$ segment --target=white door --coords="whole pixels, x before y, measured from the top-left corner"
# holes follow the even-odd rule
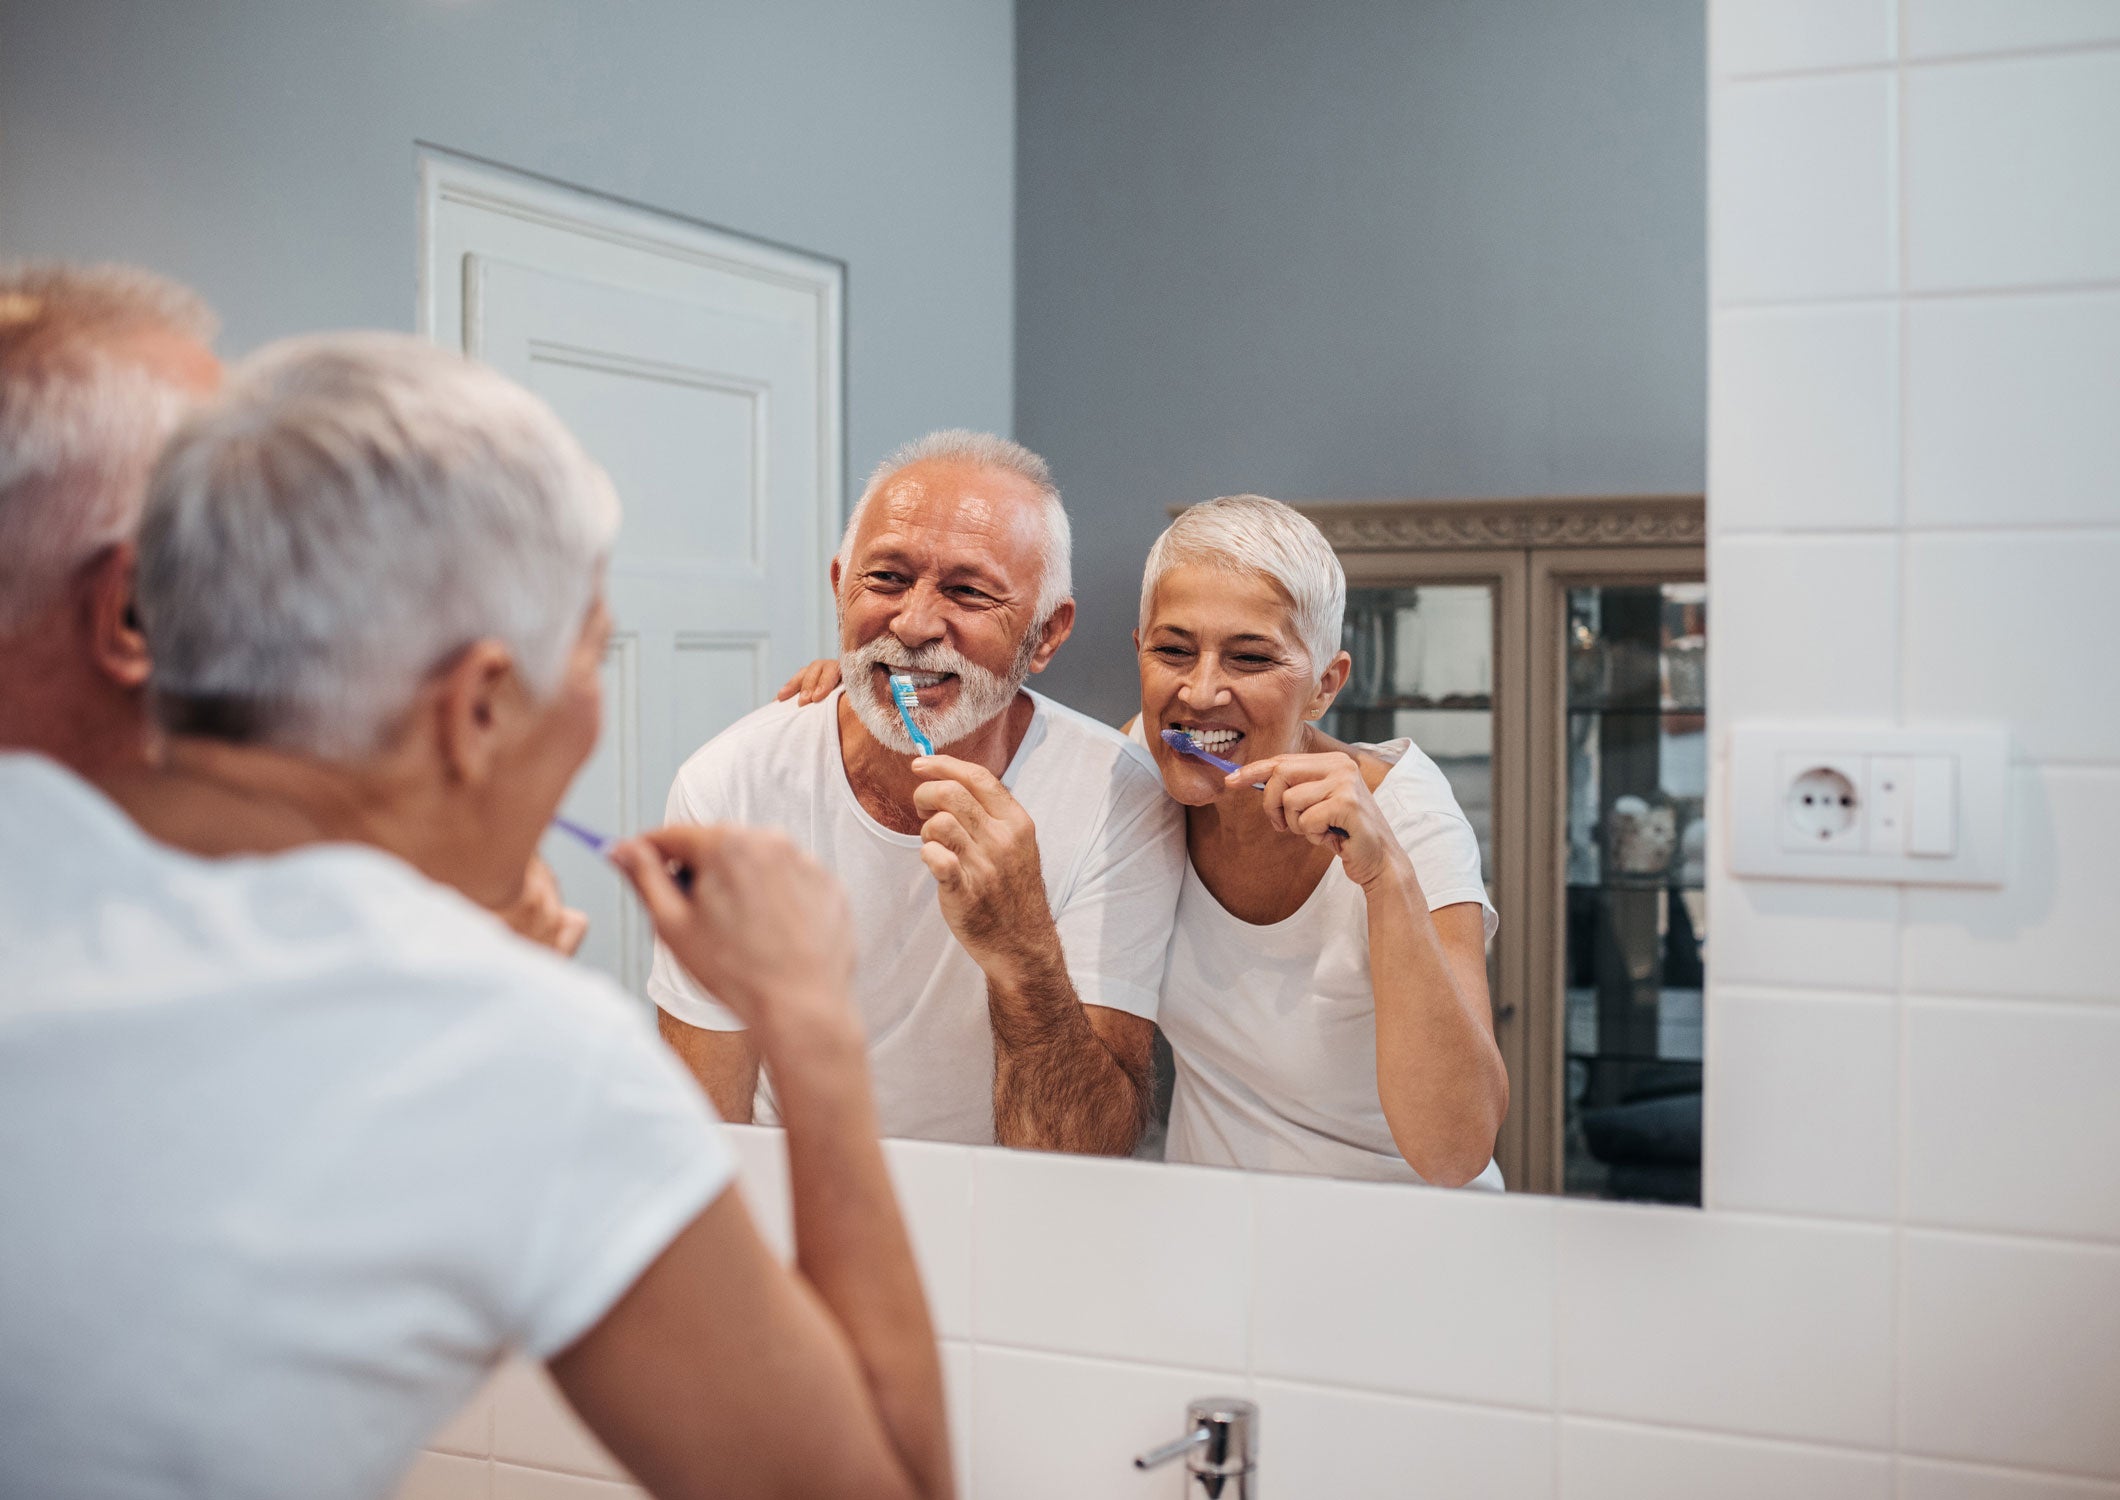
[[[608,581],[616,632],[604,665],[605,733],[563,809],[578,822],[619,835],[657,824],[677,765],[706,739],[761,702],[800,664],[828,650],[830,607],[825,571],[841,517],[839,266],[434,152],[424,155],[423,326],[432,338],[485,360],[546,398],[613,478],[624,512]],[[650,935],[615,874],[581,847],[555,834],[544,845],[569,900],[591,914],[582,957],[637,992],[646,978]]]

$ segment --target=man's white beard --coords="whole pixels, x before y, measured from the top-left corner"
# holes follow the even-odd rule
[[[901,754],[920,754],[901,720],[894,702],[877,700],[872,670],[880,665],[892,672],[954,674],[960,683],[954,703],[944,710],[912,709],[914,720],[939,751],[976,733],[1009,707],[1029,674],[1029,664],[1044,631],[1030,631],[1009,674],[995,674],[939,641],[908,649],[886,630],[864,645],[843,653],[840,662],[843,682],[858,719],[878,741]]]

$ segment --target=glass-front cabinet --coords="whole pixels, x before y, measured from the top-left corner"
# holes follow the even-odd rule
[[[1700,1195],[1706,764],[1707,603],[1699,496],[1504,501],[1423,501],[1304,505],[1339,551],[1350,582],[1344,641],[1355,665],[1325,728],[1346,741],[1412,740],[1443,769],[1479,838],[1487,888],[1503,919],[1488,961],[1496,1031],[1511,1078],[1511,1109],[1497,1153],[1512,1189],[1697,1204]]]

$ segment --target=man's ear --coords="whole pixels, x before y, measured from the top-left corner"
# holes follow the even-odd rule
[[[1343,650],[1336,653],[1322,675],[1303,714],[1305,721],[1314,721],[1322,717],[1330,708],[1338,693],[1344,686],[1351,672],[1351,655]]]
[[[483,784],[492,776],[513,719],[522,704],[522,691],[510,652],[496,640],[479,640],[458,654],[432,681],[431,714],[437,749],[447,773],[455,780],[472,785]]]
[[[1043,639],[1032,656],[1028,670],[1034,674],[1043,671],[1059,648],[1071,634],[1076,612],[1076,602],[1071,598],[1060,602],[1046,623]]]
[[[121,542],[104,549],[84,565],[79,575],[88,648],[92,660],[106,677],[126,691],[138,691],[146,685],[152,665],[148,646],[135,606],[136,550],[131,542]]]

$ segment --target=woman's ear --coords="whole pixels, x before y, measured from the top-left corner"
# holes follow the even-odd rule
[[[102,672],[121,688],[135,692],[145,686],[151,671],[151,657],[135,604],[136,551],[131,543],[118,543],[97,554],[81,572],[90,654]]]
[[[510,651],[496,640],[479,640],[459,653],[435,678],[432,714],[437,750],[446,773],[457,782],[478,786],[491,778],[524,697]]]
[[[1302,717],[1307,721],[1314,721],[1322,717],[1330,708],[1351,673],[1351,655],[1342,649],[1336,653],[1321,676]]]

